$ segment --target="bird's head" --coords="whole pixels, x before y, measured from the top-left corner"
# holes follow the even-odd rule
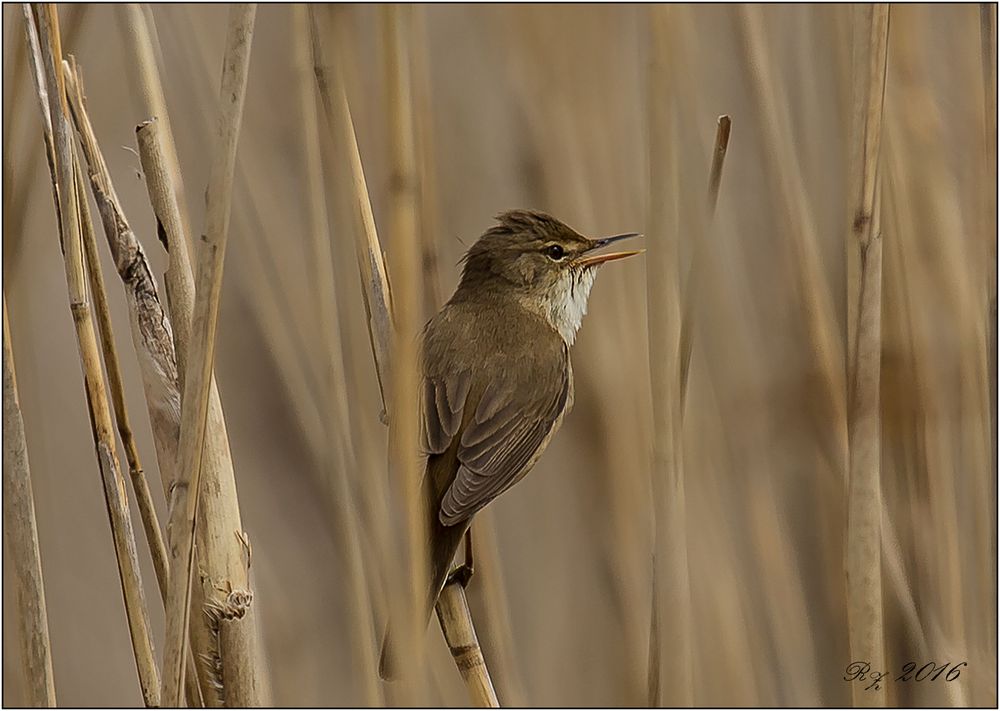
[[[643,250],[598,253],[601,248],[618,241],[639,236],[636,232],[595,239],[585,237],[564,223],[544,213],[531,210],[513,210],[497,215],[498,224],[486,231],[468,251],[464,259],[464,269],[459,291],[489,297],[512,297],[524,306],[546,318],[568,344],[572,344],[587,307],[587,301],[599,266],[607,262],[639,254]]]

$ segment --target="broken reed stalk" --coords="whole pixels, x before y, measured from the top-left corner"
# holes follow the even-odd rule
[[[177,196],[185,236],[190,234],[190,227],[187,217],[184,187],[163,89],[157,65],[157,46],[154,41],[155,28],[152,24],[152,18],[147,19],[143,6],[136,3],[126,3],[116,7],[120,26],[135,62],[134,68],[138,75],[138,86],[148,115],[162,122],[163,146]]]
[[[56,707],[56,699],[44,588],[27,447],[18,394],[6,300],[3,296],[3,526],[5,543],[13,564],[18,624],[21,646],[21,659],[27,690],[26,704],[32,707]]]
[[[852,198],[854,218],[847,248],[860,250],[860,270],[855,355],[850,365],[850,384],[848,414],[849,463],[846,559],[849,634],[851,659],[868,661],[874,669],[884,669],[884,651],[882,601],[880,458],[881,454],[880,411],[882,242],[878,183],[880,146],[888,44],[889,4],[872,5],[870,21],[867,8],[855,7],[855,42],[866,42],[868,46],[867,72],[855,76],[855,126],[861,132],[852,139],[861,143],[861,163],[852,167],[858,175],[859,190]],[[853,702],[855,706],[884,706],[886,688],[866,690],[867,682],[852,681]]]
[[[84,187],[82,171],[77,163],[75,167],[78,190],[77,199],[80,209],[82,238],[91,294],[94,300],[105,367],[108,376],[116,425],[125,450],[131,480],[151,555],[155,573],[161,594],[165,595],[168,572],[168,565],[165,546],[146,477],[141,465],[138,450],[129,421],[119,360],[115,344],[110,312],[91,214]]]
[[[131,326],[133,344],[138,357],[161,477],[168,481],[172,480],[176,455],[176,438],[180,404],[175,385],[177,378],[171,323],[164,310],[145,252],[131,228],[116,194],[111,177],[95,135],[85,104],[81,73],[75,64],[63,66],[70,104],[85,157],[92,192],[96,201],[114,264],[124,288]]]
[[[63,65],[70,105],[88,167],[91,189],[99,208],[107,241],[126,296],[133,344],[139,363],[163,489],[168,498],[175,467],[180,413],[180,398],[177,383],[178,378],[171,323],[164,309],[145,253],[129,224],[119,200],[87,111],[80,68],[73,61]],[[90,280],[97,304],[106,365],[111,381],[116,420],[124,444],[139,508],[150,547],[162,599],[165,604],[169,573],[169,565],[160,527],[153,508],[147,480],[139,464],[125,410],[124,397],[109,315],[105,316],[106,298],[95,241],[91,258],[89,244],[93,229],[85,195],[81,194],[81,213],[89,261],[96,265]],[[200,703],[201,694],[196,675],[187,686],[188,703]],[[193,672],[193,656],[189,654],[188,667]]]
[[[202,237],[199,252],[192,336],[184,386],[176,484],[170,504],[170,534],[171,584],[167,602],[167,627],[163,681],[164,705],[178,706],[185,672],[184,657],[191,610],[191,587],[194,574],[194,545],[202,471],[202,463],[212,381],[216,331],[231,205],[234,167],[243,111],[256,9],[255,4],[242,4],[231,7],[221,82],[219,132],[206,195],[206,234]],[[224,607],[220,606],[217,618],[225,704],[232,706],[259,705],[253,631],[246,614],[252,602],[252,593],[246,589],[230,591]]]
[[[192,591],[192,607],[205,613],[191,615],[190,627],[191,639],[199,663],[201,686],[209,704],[221,703],[220,692],[226,685],[221,675],[219,627],[215,623],[217,610],[226,608],[226,590],[249,590],[249,551],[242,528],[233,464],[219,392],[213,374],[202,464],[202,478],[195,548],[199,570],[204,572]],[[168,307],[171,314],[180,379],[183,386],[190,341],[194,299],[194,281],[189,256],[189,238],[168,155],[173,141],[164,123],[154,117],[136,127],[137,141],[148,193],[156,219],[160,240],[167,252],[168,264],[165,278]],[[252,202],[234,216],[237,226],[243,224],[247,234],[262,234],[260,224],[246,216],[257,214],[258,205]],[[214,102],[215,83],[199,72],[188,77],[203,94],[202,103]],[[251,240],[247,247],[253,265],[261,249],[259,240]],[[268,687],[266,677],[261,676],[260,703],[267,703]],[[159,55],[152,18],[148,18],[154,55]],[[154,68],[142,81],[161,83]],[[206,115],[205,133],[212,131],[214,121]],[[287,323],[278,313],[273,322],[286,329]],[[236,169],[241,176],[246,172],[245,162],[241,160]],[[251,621],[247,619],[242,623],[248,634],[253,632]],[[271,276],[266,274],[268,289],[274,290]],[[289,341],[280,340],[278,346],[288,348]],[[292,346],[293,353],[301,357],[302,350]],[[255,615],[252,607],[247,614]],[[251,277],[259,282],[263,277]]]
[[[687,277],[684,283],[684,294],[679,338],[680,348],[680,406],[682,418],[685,410],[689,368],[693,345],[693,331],[694,305],[697,287],[700,280],[698,271],[701,267],[707,233],[697,239]],[[731,118],[727,115],[722,115],[717,120],[717,129],[710,170],[707,197],[707,219],[704,224],[710,228],[714,217],[731,130]]]
[[[679,170],[676,143],[677,109],[671,97],[672,8],[650,7],[650,63],[648,73],[648,163],[649,175],[647,272],[661,277],[647,280],[647,298],[650,377],[653,414],[653,439],[651,468],[654,518],[652,608],[648,674],[648,701],[651,706],[675,705],[688,706],[693,704],[691,608],[682,453],[679,366],[680,310],[678,287],[678,232]]]
[[[56,207],[58,215],[70,306],[75,328],[95,446],[114,543],[130,632],[144,703],[148,706],[159,706],[159,685],[145,600],[128,506],[126,487],[116,455],[113,430],[97,342],[88,302],[74,171],[75,152],[72,143],[69,110],[61,68],[62,54],[56,5],[35,6],[35,20],[40,41],[41,57],[33,57],[34,66],[43,65],[46,83],[50,123],[42,122],[45,128],[52,127],[53,138],[49,143],[56,153],[51,157],[52,181],[59,198]]]
[[[727,154],[732,125],[731,118],[727,115],[721,115],[717,121],[717,129],[709,177],[708,194],[708,213],[710,217],[714,216],[721,184],[722,174],[725,159]]]
[[[377,644],[361,546],[358,509],[351,494],[349,474],[358,470],[350,430],[343,348],[341,342],[324,180],[313,71],[308,9],[301,4],[292,7],[293,40],[300,85],[301,113],[306,175],[312,277],[315,285],[325,368],[323,373],[321,418],[323,422],[324,442],[317,451],[324,474],[324,480],[333,500],[333,525],[342,557],[346,564],[345,577],[348,603],[345,612],[349,628],[351,656],[354,661],[354,677],[359,680],[364,704],[368,706],[383,706],[377,675]]]
[[[206,482],[203,488],[196,539],[196,553],[199,569],[209,573],[192,591],[192,604],[195,609],[215,611],[222,603],[217,599],[223,589],[247,589],[247,560],[241,538],[228,536],[230,531],[242,531],[235,489],[234,473],[220,400],[213,376],[210,398],[202,476]],[[158,121],[151,120],[139,125],[136,130],[141,163],[161,242],[168,253],[168,267],[165,281],[179,371],[188,348],[194,297],[194,283],[177,201],[161,142],[164,138]],[[219,690],[224,686],[215,660],[219,660],[219,634],[209,615],[191,616],[189,632],[192,645],[185,682],[189,698],[205,697],[212,706],[220,703]],[[199,659],[197,674],[191,664],[193,659]],[[179,433],[179,417],[175,423],[175,440]],[[169,501],[170,482],[163,483]],[[211,580],[224,581],[217,587]],[[177,381],[173,388],[179,395]]]
[[[130,424],[125,401],[124,386],[114,336],[102,269],[98,254],[96,237],[84,186],[82,170],[78,161],[75,165],[83,244],[91,292],[96,307],[99,332],[106,371],[108,375],[116,425],[126,453],[130,476],[158,584],[161,600],[165,605],[169,581],[169,564],[161,528],[153,503],[148,481],[139,459],[138,450]],[[186,685],[189,705],[202,705],[193,656],[188,654],[188,674],[195,674]],[[74,62],[74,74],[78,73]]]
[[[83,372],[87,402],[118,566],[129,629],[144,703],[148,706],[159,706],[159,683],[143,589],[124,480],[115,450],[114,434],[94,328],[88,300],[73,164],[76,158],[73,148],[68,105],[62,71],[62,49],[59,37],[59,20],[55,5],[35,6],[35,20],[40,41],[41,58],[32,58],[35,66],[41,65],[44,69],[47,91],[49,122],[42,122],[45,129],[51,126],[53,137],[48,143],[55,151],[48,164],[53,167],[52,180],[59,198],[56,207],[59,219],[63,257],[66,269],[66,282]]]
[[[177,365],[178,383],[182,385],[187,362],[187,349],[190,337],[194,298],[194,282],[188,250],[189,243],[181,212],[181,205],[169,165],[169,151],[166,147],[169,142],[166,125],[159,118],[152,118],[135,127],[140,161],[156,223],[157,236],[169,260],[164,280],[167,297],[167,307],[170,311],[175,355]]]
[[[420,642],[426,621],[422,619],[429,558],[427,549],[425,504],[422,499],[420,462],[415,445],[419,441],[418,374],[418,339],[421,293],[418,236],[418,192],[409,49],[412,7],[397,5],[382,5],[381,11],[389,125],[390,186],[389,195],[389,245],[393,258],[389,266],[394,297],[392,321],[396,327],[391,341],[393,367],[390,372],[392,406],[389,421],[390,472],[402,503],[405,538],[402,560],[407,592],[404,605],[395,607],[404,614],[394,616],[394,632],[404,648],[413,651],[408,663],[419,679],[424,665]]]
[[[359,215],[360,229],[356,231],[356,246],[373,355],[380,385],[391,380],[389,335],[393,327],[392,301],[381,248],[377,234],[353,122],[339,66],[330,64],[315,7],[310,7],[316,82],[323,103],[329,129],[340,134],[349,158],[354,196]],[[466,604],[451,606],[447,613],[439,616],[446,641],[467,640],[475,649],[450,648],[457,662],[462,655],[481,655],[477,638],[450,628],[460,617],[462,626],[475,630]],[[488,669],[484,663],[473,665],[468,671],[470,678],[463,674],[474,702],[483,706],[496,705],[495,692],[490,696],[479,693],[477,689],[494,689]],[[458,583],[451,583],[441,595],[464,600],[465,592]],[[383,389],[383,405],[391,412]]]

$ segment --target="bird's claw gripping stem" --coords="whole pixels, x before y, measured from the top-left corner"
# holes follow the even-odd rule
[[[464,590],[467,587],[474,573],[474,568],[467,563],[463,563],[452,571],[449,575],[446,581],[446,585],[454,583],[458,583]]]
[[[474,573],[474,563],[471,527],[466,531],[465,538],[465,562],[450,572],[446,581],[446,585],[456,582],[466,589]]]

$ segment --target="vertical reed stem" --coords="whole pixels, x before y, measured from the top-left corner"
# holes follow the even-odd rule
[[[165,705],[178,706],[185,670],[184,660],[191,605],[191,585],[194,574],[194,541],[202,474],[202,462],[211,388],[215,348],[215,340],[229,222],[237,143],[241,126],[256,8],[252,3],[231,7],[221,83],[219,132],[206,198],[206,234],[202,237],[199,252],[191,347],[183,394],[177,481],[170,509],[171,586],[167,604],[167,633],[164,660],[163,697]],[[221,610],[219,631],[224,682],[223,690],[227,705],[254,705],[258,700],[250,630],[233,642],[232,659],[227,658],[226,638],[236,620],[243,620],[251,605],[252,593],[234,590],[226,600],[226,608]],[[244,672],[226,679],[226,668]]]
[[[860,250],[860,276],[855,356],[851,364],[848,417],[849,469],[846,562],[848,597],[848,614],[851,660],[865,660],[875,669],[884,670],[884,650],[882,600],[880,459],[881,455],[880,412],[882,241],[878,181],[881,130],[886,71],[889,22],[889,4],[879,4],[872,7],[869,21],[867,8],[855,7],[855,42],[866,42],[868,47],[867,72],[855,76],[855,126],[862,132],[853,139],[861,144],[860,164],[854,166],[858,191],[852,198],[854,218],[847,248]],[[885,688],[866,690],[867,684],[858,680],[851,682],[854,706],[884,706],[886,698]]]
[[[17,603],[22,662],[27,688],[27,705],[34,707],[54,707],[56,702],[51,649],[28,454],[17,386],[5,295],[3,305],[3,525],[7,550],[13,561],[14,581]]]

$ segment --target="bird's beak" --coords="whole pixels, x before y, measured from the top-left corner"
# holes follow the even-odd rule
[[[645,250],[638,250],[589,255],[589,252],[600,248],[612,243],[623,240],[643,236],[639,233],[632,232],[598,239],[593,241],[593,246],[587,250],[589,256],[584,256],[577,261],[577,266],[596,266],[611,261],[622,259],[643,253]]]

